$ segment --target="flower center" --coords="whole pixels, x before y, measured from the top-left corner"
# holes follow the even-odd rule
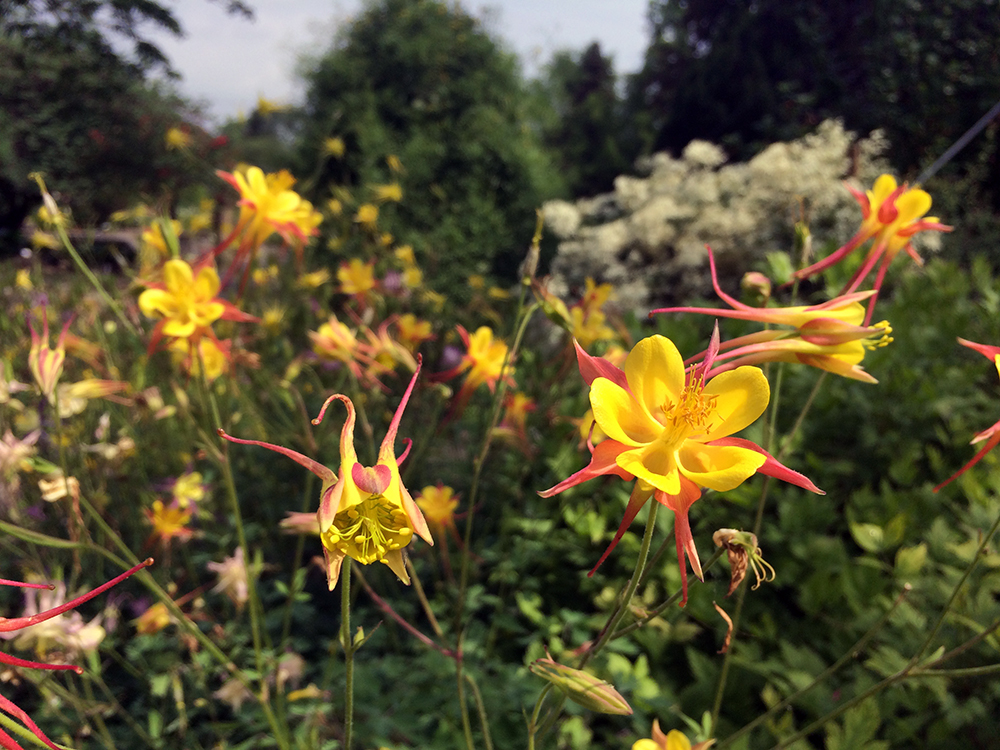
[[[672,443],[679,443],[694,433],[707,432],[710,427],[711,418],[715,411],[718,397],[714,395],[708,396],[704,395],[704,382],[699,378],[695,378],[685,386],[676,402],[669,400],[660,407],[663,415],[664,432],[662,437]]]
[[[336,514],[333,524],[323,535],[322,541],[329,549],[339,551],[365,565],[382,559],[391,551],[403,548],[410,542],[414,532],[407,525],[408,521],[405,511],[390,501],[382,494],[370,496],[361,502]]]

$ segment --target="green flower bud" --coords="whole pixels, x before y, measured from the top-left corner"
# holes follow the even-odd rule
[[[569,699],[586,708],[602,713],[622,715],[631,715],[633,711],[629,704],[615,689],[612,685],[584,671],[562,665],[549,658],[535,660],[528,668],[534,674],[547,680],[564,692]]]

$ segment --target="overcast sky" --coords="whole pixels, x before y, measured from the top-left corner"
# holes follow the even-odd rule
[[[303,96],[294,71],[302,55],[324,52],[336,31],[364,6],[362,0],[248,0],[256,13],[254,22],[226,14],[222,4],[199,0],[177,0],[173,7],[186,33],[183,39],[157,34],[154,39],[184,78],[177,84],[182,94],[205,105],[209,115],[217,120],[252,111],[259,95],[277,103],[296,103]],[[522,57],[527,73],[534,73],[557,49],[582,49],[593,41],[599,41],[605,54],[612,54],[618,74],[638,70],[648,40],[644,14],[649,0],[462,0],[463,7],[486,22],[486,28]]]

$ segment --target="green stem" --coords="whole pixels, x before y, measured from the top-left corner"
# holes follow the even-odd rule
[[[651,503],[635,569],[612,615],[597,640],[582,656],[577,666],[578,669],[583,669],[590,660],[600,652],[603,647],[615,637],[617,627],[629,608],[631,601],[640,581],[647,559],[656,523],[656,519],[659,503],[655,501]],[[563,694],[540,728],[538,733],[543,736],[552,728],[566,700],[565,694]]]
[[[344,559],[340,578],[341,592],[341,639],[345,657],[345,704],[344,727],[344,750],[351,750],[353,729],[353,673],[355,648],[351,636],[350,612],[351,600],[351,570],[352,560],[349,556]]]
[[[138,335],[138,331],[126,317],[118,304],[108,293],[98,278],[94,275],[73,245],[61,224],[57,223],[56,229],[64,246],[77,266],[116,316],[132,335]]]
[[[538,719],[545,699],[554,687],[552,683],[547,683],[541,692],[534,707],[528,728],[528,741],[527,750],[534,750],[535,739],[538,723]]]
[[[485,706],[481,693],[475,680],[466,671],[465,678],[471,687],[479,716],[482,729],[484,742],[487,750],[493,750],[493,746],[489,729],[489,724]]]

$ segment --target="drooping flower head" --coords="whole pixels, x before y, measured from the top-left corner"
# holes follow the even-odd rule
[[[330,469],[293,450],[260,441],[234,438],[219,430],[220,436],[234,443],[257,445],[287,456],[312,472],[322,480],[320,506],[317,516],[327,569],[329,589],[333,590],[338,581],[344,558],[349,557],[365,565],[378,561],[388,565],[402,582],[409,584],[409,577],[404,566],[402,551],[416,534],[433,546],[433,541],[422,513],[401,481],[395,443],[400,421],[419,374],[420,362],[418,358],[416,371],[407,388],[381,445],[376,464],[370,467],[363,466],[358,460],[354,445],[355,407],[347,396],[338,393],[327,399],[313,424],[320,424],[331,402],[341,401],[347,409],[347,416],[341,432],[339,476]]]
[[[683,589],[682,607],[687,597],[685,554],[689,558],[694,571],[701,579],[701,567],[688,520],[688,509],[699,499],[702,487],[720,491],[732,490],[757,472],[772,475],[819,493],[809,479],[786,468],[755,443],[730,436],[751,424],[764,412],[769,400],[769,384],[759,368],[744,366],[708,379],[718,344],[717,330],[703,364],[686,369],[678,351],[670,339],[657,335],[642,340],[629,352],[623,371],[603,359],[588,355],[580,346],[576,346],[581,375],[591,387],[590,398],[595,421],[608,437],[593,449],[591,464],[540,495],[547,498],[595,477],[609,474],[636,481],[622,522],[613,540],[591,572],[591,576],[614,548],[650,496],[674,512],[676,542]]]
[[[716,294],[732,309],[687,307],[653,309],[650,314],[688,312],[752,321],[786,328],[775,328],[725,341],[721,345],[709,377],[740,366],[775,361],[805,364],[845,377],[871,383],[877,382],[860,364],[868,350],[883,347],[891,343],[891,328],[886,320],[872,326],[862,324],[866,313],[861,302],[873,296],[875,291],[857,292],[839,296],[827,302],[811,306],[775,307],[758,308],[747,305],[725,293],[718,281],[713,252],[708,248],[711,277]],[[689,359],[687,363],[699,361],[704,357],[704,353]]]
[[[28,319],[28,323],[31,335],[31,346],[29,352],[29,367],[42,395],[53,404],[56,386],[62,373],[66,355],[65,342],[71,319],[66,322],[63,327],[54,349],[50,348],[47,309],[44,305],[42,311],[42,332],[40,337]]]
[[[885,173],[876,179],[872,189],[863,193],[848,185],[848,189],[858,202],[862,212],[862,222],[858,231],[846,244],[826,258],[795,273],[795,278],[802,279],[816,274],[834,265],[869,240],[874,240],[866,259],[850,279],[841,294],[853,293],[874,268],[879,265],[864,325],[869,324],[873,313],[874,304],[889,265],[900,251],[904,250],[919,264],[924,263],[911,244],[911,237],[922,231],[950,232],[952,227],[942,224],[936,216],[926,216],[932,204],[931,196],[924,190],[909,187],[906,183],[899,185],[894,177]]]
[[[1000,442],[1000,420],[990,427],[975,435],[971,441],[972,445],[983,441],[987,441],[970,461],[949,478],[935,487],[933,491],[936,492],[956,479],[977,463]],[[959,343],[978,352],[993,361],[1000,375],[1000,347],[980,344],[960,338],[957,339]]]
[[[137,572],[153,563],[152,557],[102,585],[70,601],[40,612],[36,612],[17,618],[0,618],[0,633],[7,634],[50,620],[101,594]],[[40,741],[53,750],[59,750],[59,746],[52,742],[26,713],[6,697],[0,696],[0,709],[23,723]],[[56,671],[68,670],[82,675],[83,669],[77,665],[65,664],[49,664],[25,660],[0,652],[0,663],[17,667]],[[0,728],[0,746],[6,750],[23,750],[22,746],[6,732]],[[25,583],[0,579],[0,585],[15,586],[38,589],[55,589],[53,585]]]

